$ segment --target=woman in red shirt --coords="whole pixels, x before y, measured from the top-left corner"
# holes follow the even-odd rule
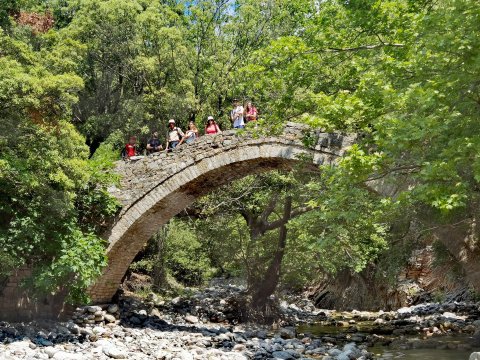
[[[219,127],[212,116],[209,116],[207,122],[207,124],[205,128],[205,134],[214,134],[221,133],[221,131]]]

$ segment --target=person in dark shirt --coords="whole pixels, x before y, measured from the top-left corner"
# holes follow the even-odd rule
[[[152,138],[148,141],[147,146],[147,150],[149,154],[150,154],[161,151],[163,148],[159,139],[158,138],[158,132],[156,131],[152,134]]]

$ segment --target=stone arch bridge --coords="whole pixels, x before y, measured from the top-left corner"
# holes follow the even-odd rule
[[[110,188],[109,192],[120,201],[122,207],[111,228],[105,236],[109,243],[107,251],[109,262],[103,274],[88,291],[94,303],[103,303],[111,301],[132,261],[148,240],[159,228],[201,196],[218,187],[245,176],[274,169],[290,169],[296,162],[305,161],[316,169],[322,164],[334,164],[356,140],[356,136],[338,133],[327,133],[294,123],[286,123],[282,134],[274,136],[256,135],[246,131],[227,131],[220,134],[203,136],[191,144],[181,146],[170,153],[163,152],[134,161],[120,161],[116,163],[115,172],[121,176],[119,186]],[[29,298],[18,286],[20,279],[28,274],[28,270],[18,270],[0,294],[0,318],[17,320],[29,318],[56,317],[62,312],[63,296],[53,296],[40,301]],[[309,139],[307,147],[305,139]]]
[[[121,177],[120,187],[109,190],[122,203],[122,209],[111,230],[107,235],[109,245],[107,250],[109,263],[102,276],[90,290],[92,301],[99,303],[110,301],[118,287],[131,262],[151,236],[166,222],[191,204],[199,197],[220,186],[247,175],[275,169],[290,169],[295,162],[303,160],[316,167],[322,164],[333,164],[355,140],[355,136],[336,133],[327,133],[311,130],[303,124],[287,123],[282,134],[275,136],[259,136],[246,132],[227,131],[220,134],[201,137],[191,144],[181,146],[171,153],[158,153],[137,161],[117,163],[116,171]],[[310,140],[311,146],[304,145],[306,136]]]

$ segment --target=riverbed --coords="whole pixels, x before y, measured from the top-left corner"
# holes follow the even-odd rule
[[[283,360],[312,359],[331,360],[404,359],[467,360],[472,352],[480,351],[480,336],[479,303],[467,303],[423,304],[393,311],[361,311],[339,312],[317,308],[307,299],[300,296],[278,301],[279,320],[268,326],[241,322],[235,300],[246,290],[240,285],[220,285],[191,291],[182,296],[166,299],[153,294],[146,299],[124,296],[118,303],[81,307],[65,322],[14,324],[0,322],[0,360],[25,359],[50,359],[73,360],[96,359],[134,359],[189,360],[204,359],[249,360],[278,359]]]

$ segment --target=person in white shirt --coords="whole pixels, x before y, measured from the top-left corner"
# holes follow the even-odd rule
[[[183,132],[180,128],[176,126],[175,121],[174,119],[170,119],[168,124],[169,128],[167,138],[167,151],[170,151],[177,147],[181,139],[185,136]]]
[[[237,99],[234,99],[233,106],[233,108],[230,115],[232,124],[234,129],[240,129],[245,127],[244,118],[244,108],[239,102]]]

